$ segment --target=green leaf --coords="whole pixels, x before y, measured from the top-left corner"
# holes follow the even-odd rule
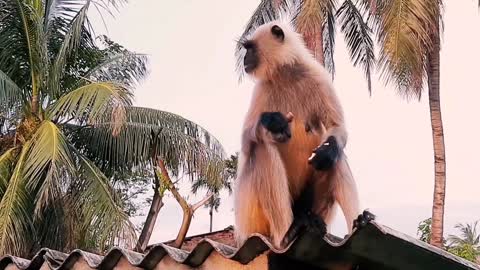
[[[102,245],[108,244],[112,244],[121,242],[130,248],[135,238],[134,226],[129,220],[128,216],[123,212],[119,204],[120,202],[113,189],[108,185],[108,180],[102,172],[90,161],[79,152],[75,150],[73,150],[80,163],[79,173],[82,190],[80,197],[76,202],[76,206],[83,211],[83,226],[91,231],[92,236],[95,236]]]
[[[147,64],[147,57],[143,54],[132,53],[125,50],[124,52],[116,53],[112,55],[108,55],[102,62],[90,70],[84,77],[90,80],[97,81],[114,81],[130,87],[134,87],[143,79],[148,75]]]
[[[12,107],[17,105],[19,101],[21,101],[23,96],[23,92],[21,88],[17,86],[17,84],[6,74],[2,71],[0,69],[0,106],[3,107],[7,108]]]
[[[30,145],[30,140],[23,147],[20,154],[17,159],[14,169],[10,178],[5,192],[0,202],[0,253],[5,254],[21,254],[25,249],[30,238],[32,219],[30,211],[31,203],[27,192],[25,188],[25,182],[23,176],[23,171],[26,158]]]
[[[8,183],[11,177],[12,171],[15,165],[16,156],[17,156],[18,149],[17,147],[13,147],[4,152],[0,157],[0,198],[2,198],[8,186]]]
[[[35,212],[37,216],[46,207],[57,198],[62,196],[61,191],[62,186],[65,186],[65,179],[71,178],[75,168],[67,142],[62,133],[55,124],[50,121],[43,121],[31,139],[31,144],[25,164],[24,176],[27,183],[27,188],[31,190],[36,194],[35,203]]]
[[[50,79],[49,88],[50,94],[54,97],[58,96],[60,89],[60,81],[64,71],[65,66],[67,62],[68,57],[76,52],[77,48],[82,37],[82,30],[84,29],[84,25],[87,19],[88,10],[90,1],[86,1],[85,5],[81,8],[72,21],[67,33],[65,34],[63,42],[57,55],[52,67],[49,78]]]
[[[380,47],[380,54],[378,60],[378,66],[381,71],[381,76],[387,83],[394,82],[399,93],[407,97],[414,96],[420,98],[426,74],[427,58],[428,53],[432,47],[435,35],[440,34],[439,26],[438,22],[441,21],[441,1],[430,1],[406,0],[393,0],[391,1],[378,1],[377,6],[375,29],[378,34],[378,39]]]
[[[375,65],[374,44],[372,38],[371,39],[372,32],[371,30],[364,20],[362,15],[354,3],[350,0],[345,0],[341,7],[338,9],[337,13],[341,26],[341,30],[344,34],[347,45],[352,62],[353,61],[354,66],[362,65],[367,82],[369,94],[371,92],[371,79],[372,69]]]
[[[94,122],[99,119],[104,118],[106,113],[109,112],[109,116],[113,123],[113,128],[119,128],[125,119],[125,106],[131,104],[131,98],[132,94],[124,87],[110,82],[93,82],[77,89],[64,95],[47,109],[47,116],[51,119],[71,118],[83,122]]]
[[[149,166],[153,156],[160,156],[174,175],[180,170],[188,173],[192,172],[191,176],[214,173],[214,170],[208,169],[208,163],[223,160],[224,150],[220,143],[206,130],[195,123],[175,114],[163,111],[138,107],[126,107],[126,120],[119,134],[114,137],[110,130],[111,122],[100,122],[96,125],[84,128],[71,129],[72,140],[79,148],[85,150],[87,155],[103,168],[111,170],[130,170],[134,166]]]

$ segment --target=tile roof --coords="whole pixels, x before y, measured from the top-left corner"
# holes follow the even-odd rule
[[[430,270],[462,270],[480,270],[480,266],[472,263],[406,235],[372,221],[363,229],[355,231],[344,238],[340,238],[330,235],[322,238],[317,235],[306,233],[300,236],[288,247],[284,250],[276,250],[272,248],[270,243],[261,235],[253,235],[239,249],[207,239],[201,240],[190,252],[171,247],[163,243],[151,246],[148,252],[142,254],[128,250],[117,248],[111,249],[104,257],[79,250],[74,251],[68,254],[48,249],[42,249],[30,260],[7,255],[0,258],[0,270],[9,269],[29,270],[46,269],[131,269],[137,268],[150,269],[235,269],[229,266],[234,265],[239,267],[245,264],[258,265],[248,269],[266,269],[266,264],[264,252],[270,250],[309,264],[321,267],[333,262],[356,262],[360,269],[393,270]],[[216,263],[217,267],[212,267]]]

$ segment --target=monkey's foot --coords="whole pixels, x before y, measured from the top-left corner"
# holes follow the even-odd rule
[[[260,117],[260,124],[267,130],[271,133],[273,140],[280,143],[285,142],[291,138],[291,132],[289,124],[291,120],[279,112],[263,112]]]
[[[317,215],[316,215],[310,211],[302,214],[295,217],[290,227],[284,237],[282,241],[282,247],[287,245],[298,235],[303,232],[310,232],[319,235],[323,237],[327,234],[327,226],[323,219]]]
[[[334,136],[329,136],[325,142],[313,151],[312,155],[309,159],[308,162],[317,170],[325,171],[330,169],[334,166],[338,159],[340,154],[340,150],[337,142]]]
[[[354,220],[353,225],[353,229],[357,228],[358,229],[364,228],[369,222],[375,220],[375,215],[366,210],[364,210],[363,213],[358,216],[356,220]]]

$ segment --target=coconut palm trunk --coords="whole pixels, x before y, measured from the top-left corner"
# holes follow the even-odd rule
[[[151,205],[144,225],[136,246],[136,252],[144,252],[147,246],[153,232],[154,227],[159,213],[164,204],[163,201],[163,192],[161,195],[160,186],[160,180],[155,172],[154,175],[155,182],[154,189],[154,193]]]
[[[444,138],[442,118],[441,114],[440,93],[440,40],[438,34],[434,39],[434,47],[432,51],[429,55],[429,67],[428,74],[429,100],[434,153],[435,177],[432,216],[432,234],[430,243],[435,246],[439,247],[443,247],[443,235],[444,213],[445,200],[446,180],[446,162]]]

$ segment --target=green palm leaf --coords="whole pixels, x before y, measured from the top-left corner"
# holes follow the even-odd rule
[[[50,119],[54,119],[71,118],[83,122],[94,122],[99,119],[104,118],[106,113],[110,112],[109,116],[113,122],[115,129],[121,126],[125,118],[125,106],[131,104],[131,98],[132,94],[123,86],[109,82],[93,82],[70,92],[64,95],[48,108],[47,115]]]
[[[132,53],[127,51],[109,55],[99,64],[88,72],[84,77],[94,81],[115,81],[127,86],[133,87],[148,75],[147,64],[147,56],[143,54]]]
[[[4,108],[10,108],[17,105],[20,100],[22,100],[23,94],[23,92],[21,88],[17,86],[17,84],[6,74],[2,71],[0,69],[0,107]]]
[[[23,176],[23,170],[25,166],[25,162],[30,145],[28,141],[23,147],[18,157],[13,171],[9,180],[8,185],[0,201],[0,227],[0,252],[3,254],[21,254],[25,249],[30,238],[29,234],[32,230],[32,220],[30,211],[31,207],[31,201],[25,188],[25,182]]]
[[[386,1],[381,4],[376,6],[377,10],[377,18],[376,29],[378,33],[380,48],[380,54],[378,62],[382,77],[386,83],[394,81],[397,88],[398,92],[406,96],[416,96],[420,98],[426,73],[426,56],[432,45],[433,29],[437,29],[436,23],[440,15],[439,5],[438,1],[399,0],[393,1]]]
[[[203,174],[213,176],[214,170],[208,167],[209,163],[223,160],[224,152],[223,147],[208,131],[196,124],[180,116],[167,112],[147,108],[135,107],[128,107],[126,111],[126,121],[119,134],[115,136],[112,135],[109,122],[100,122],[94,126],[78,129],[72,134],[73,140],[80,149],[84,149],[89,157],[103,168],[113,170],[129,170],[134,166],[149,166],[153,156],[158,156],[164,160],[172,173],[176,174],[179,169],[185,172],[196,172],[192,176]]]
[[[4,194],[8,186],[9,181],[12,173],[12,169],[14,168],[16,156],[17,156],[18,149],[17,147],[13,147],[4,152],[0,157],[0,199]]]
[[[79,171],[79,178],[81,190],[76,198],[76,208],[81,209],[84,228],[88,229],[100,244],[119,244],[119,241],[131,248],[135,235],[133,224],[129,221],[128,216],[124,213],[120,207],[120,200],[115,194],[114,190],[108,185],[108,180],[102,172],[90,161],[76,150],[73,150],[79,161],[80,166]]]
[[[82,36],[82,32],[84,29],[84,25],[87,19],[87,14],[90,3],[90,1],[86,1],[85,5],[78,12],[73,19],[67,33],[65,34],[63,42],[57,55],[52,67],[49,78],[50,80],[49,88],[50,94],[54,97],[58,96],[60,89],[60,80],[63,74],[66,63],[69,56],[75,54],[76,50],[80,43]]]
[[[344,33],[348,49],[349,49],[351,59],[353,62],[354,66],[361,65],[363,68],[366,78],[368,86],[368,90],[371,94],[371,73],[375,63],[374,44],[371,37],[372,31],[364,20],[362,14],[351,0],[345,0],[341,7],[338,9],[337,13],[341,26],[341,31]]]
[[[35,212],[37,216],[41,211],[52,202],[61,196],[61,188],[65,186],[65,179],[69,178],[73,175],[75,168],[67,142],[61,132],[53,122],[49,121],[44,121],[39,127],[31,139],[32,142],[25,163],[24,177],[27,184],[27,188],[31,190],[36,194],[35,203]]]

